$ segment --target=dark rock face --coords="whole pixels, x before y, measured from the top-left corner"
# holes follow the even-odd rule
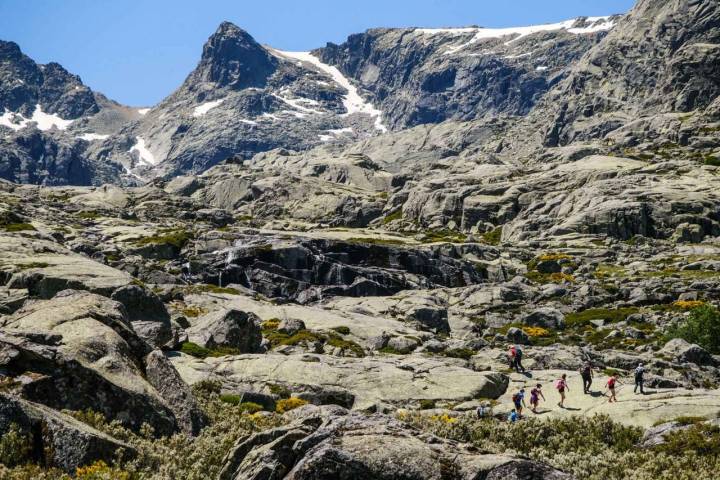
[[[36,129],[27,128],[0,138],[0,177],[18,183],[27,183],[47,185],[91,185],[95,179],[103,176],[101,172],[96,170],[94,164],[88,160],[84,153],[82,146],[79,142],[70,144],[57,141],[51,135]],[[118,169],[108,165],[108,170]]]
[[[200,275],[207,281],[224,284],[233,283],[241,284],[270,297],[283,297],[305,302],[319,298],[323,295],[364,296],[387,295],[409,288],[442,286],[457,287],[481,282],[486,278],[485,274],[469,262],[456,259],[451,251],[444,251],[442,247],[419,250],[382,245],[355,244],[323,240],[269,243],[261,239],[253,244],[232,249],[229,260],[223,257],[222,263],[213,265],[210,270]]]
[[[447,120],[467,120],[500,114],[525,115],[544,94],[565,75],[567,66],[571,65],[602,38],[605,34],[574,35],[562,30],[540,33],[507,45],[514,35],[501,38],[490,38],[470,45],[455,52],[458,46],[473,39],[474,31],[463,34],[448,32],[429,33],[421,29],[372,29],[364,33],[352,35],[341,45],[330,44],[316,51],[322,60],[337,67],[360,84],[371,93],[394,129]]]
[[[20,113],[30,118],[39,104],[44,112],[56,114],[65,119],[73,119],[86,115],[92,115],[99,111],[93,92],[83,84],[79,77],[68,72],[58,63],[50,63],[46,65],[39,65],[22,53],[18,45],[12,42],[0,41],[0,110],[8,110]]]
[[[686,112],[707,107],[720,93],[720,79],[717,74],[717,66],[720,62],[720,29],[716,28],[720,20],[720,13],[714,0],[702,0],[690,2],[683,0],[640,0],[628,16],[621,20],[602,43],[593,48],[572,70],[569,76],[544,102],[555,118],[545,135],[546,145],[557,145],[601,135],[615,129],[626,120],[619,112],[632,115],[675,111]]]
[[[248,33],[229,22],[224,22],[204,46],[201,61],[196,69],[186,82],[189,86],[198,82],[212,82],[221,87],[228,87],[237,90],[253,87],[263,87],[277,66],[278,60],[254,40]]]

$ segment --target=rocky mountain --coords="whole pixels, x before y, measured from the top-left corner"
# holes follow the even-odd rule
[[[447,120],[526,114],[543,94],[566,75],[568,68],[611,30],[618,17],[581,18],[551,25],[510,29],[463,28],[459,29],[382,29],[351,36],[343,46],[330,45],[312,52],[283,52],[258,44],[248,33],[229,23],[223,23],[205,44],[200,62],[178,90],[153,108],[133,110],[112,103],[81,85],[75,76],[64,102],[79,98],[72,112],[65,105],[62,115],[37,126],[44,131],[54,128],[71,131],[76,142],[56,133],[31,149],[13,140],[6,148],[9,159],[4,178],[33,183],[139,183],[155,177],[171,177],[185,172],[199,173],[232,156],[247,160],[257,153],[279,148],[303,151],[323,143],[346,143],[392,130]],[[7,102],[4,125],[18,132],[28,123],[24,116],[9,120],[20,111],[30,112],[34,94],[21,105]],[[40,67],[15,49],[18,60],[7,61],[7,90],[16,83],[17,64],[30,65],[39,73]],[[39,149],[52,152],[40,159]],[[58,77],[53,83],[66,85]],[[48,103],[51,112],[59,107]]]
[[[57,63],[39,65],[22,53],[18,45],[12,42],[0,41],[0,130],[0,178],[23,183],[44,184],[68,184],[87,185],[105,182],[121,183],[121,166],[115,162],[97,161],[87,148],[91,142],[106,138],[130,120],[138,116],[137,112],[111,101],[84,85],[79,77],[68,72]]]
[[[50,174],[23,183],[0,180],[0,478],[91,478],[190,478],[310,480],[344,478],[436,480],[504,479],[713,478],[718,470],[720,384],[720,119],[715,56],[720,6],[713,0],[641,0],[629,14],[523,29],[376,29],[312,52],[282,52],[260,45],[238,27],[224,23],[208,42],[199,65],[174,94],[125,122],[102,122],[125,107],[108,107],[94,94],[98,111],[82,113],[62,130],[29,122],[27,109],[5,130],[12,139],[36,135],[48,150],[72,142],[90,165],[122,165],[118,179],[135,185],[59,186]],[[538,383],[544,392],[538,409],[510,422],[521,388],[528,398]],[[587,393],[579,388],[586,363],[595,375]],[[98,140],[71,139],[93,129],[110,133]],[[569,383],[563,406],[555,383],[563,374]],[[617,377],[617,402],[610,402],[607,380]],[[509,347],[522,350],[521,361],[509,365]],[[81,169],[88,184],[99,181],[93,170]],[[634,390],[642,366],[642,388]]]

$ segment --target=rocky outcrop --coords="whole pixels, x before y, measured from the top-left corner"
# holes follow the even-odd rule
[[[384,405],[411,405],[423,400],[457,402],[478,398],[496,398],[503,394],[508,385],[506,376],[498,373],[472,371],[465,367],[418,355],[388,355],[360,358],[343,358],[324,355],[291,355],[268,354],[264,355],[244,355],[222,358],[195,359],[185,355],[174,356],[170,358],[184,380],[191,384],[204,380],[219,380],[231,390],[242,391],[251,387],[257,392],[268,391],[271,385],[282,385],[298,396],[320,403],[326,403],[321,399],[349,398],[349,402],[343,401],[344,406],[360,410],[380,408]],[[338,403],[335,399],[327,403]]]
[[[27,440],[29,447],[28,458],[16,458],[18,462],[32,460],[48,467],[58,468],[74,474],[77,468],[88,465],[100,460],[110,463],[118,459],[131,460],[137,453],[133,447],[96,430],[66,414],[50,409],[43,405],[0,394],[0,435],[4,435],[14,426],[17,432]]]
[[[0,340],[2,367],[17,384],[18,394],[28,400],[41,403],[55,409],[83,410],[90,407],[110,419],[116,419],[129,428],[136,430],[146,423],[152,426],[158,436],[177,432],[180,423],[189,433],[196,432],[203,422],[176,418],[176,412],[183,418],[191,414],[201,419],[189,392],[176,391],[183,383],[172,374],[172,367],[157,361],[152,354],[149,358],[154,362],[146,363],[144,358],[151,348],[134,331],[120,303],[86,292],[64,291],[51,300],[35,302],[2,319],[3,334]]]
[[[465,480],[481,478],[568,480],[572,477],[543,464],[505,455],[480,454],[463,445],[420,433],[392,418],[380,415],[367,416],[350,412],[338,407],[306,407],[291,413],[294,422],[286,426],[241,438],[227,456],[220,476],[220,480],[259,479],[271,475],[275,478],[291,480],[307,480],[321,478],[352,478],[437,480],[442,479]]]

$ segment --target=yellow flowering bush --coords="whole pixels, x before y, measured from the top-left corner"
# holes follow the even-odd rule
[[[551,332],[547,329],[542,327],[532,326],[524,326],[522,329],[528,336],[533,337],[542,337],[549,336]]]
[[[309,403],[305,400],[300,398],[294,397],[290,397],[292,398],[283,399],[276,401],[276,412],[281,414],[286,412],[300,407]]]
[[[704,305],[705,302],[698,300],[678,300],[673,303],[673,306],[685,310],[690,310]]]

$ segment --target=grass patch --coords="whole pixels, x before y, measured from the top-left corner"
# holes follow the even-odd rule
[[[628,316],[639,312],[639,309],[634,307],[626,307],[628,308],[610,309],[598,308],[588,309],[583,311],[570,313],[566,315],[565,320],[567,326],[582,326],[587,325],[593,320],[604,320],[610,323],[615,323],[626,320]]]
[[[181,352],[197,358],[204,359],[210,357],[220,357],[228,355],[237,355],[241,353],[239,350],[229,347],[219,347],[210,349],[188,341],[182,344],[180,350]]]
[[[5,231],[10,232],[32,231],[36,231],[36,228],[32,224],[28,223],[10,223],[1,226]]]
[[[405,245],[406,242],[396,239],[383,238],[363,237],[352,237],[345,240],[349,243],[365,244],[378,245]]]
[[[330,329],[342,335],[347,335],[351,333],[351,331],[349,327],[345,326],[337,326],[339,327],[334,327]]]
[[[444,352],[445,356],[453,358],[459,358],[464,360],[468,360],[475,354],[474,350],[467,348],[455,348],[453,349],[449,349]]]
[[[77,214],[78,218],[92,220],[100,218],[101,216],[98,212],[92,211],[82,211]]]
[[[20,270],[25,270],[39,268],[46,268],[50,266],[50,264],[46,262],[28,262],[30,263],[18,264],[17,267]]]
[[[354,342],[343,339],[336,335],[330,335],[326,342],[326,346],[327,345],[347,351],[353,352],[357,357],[364,357],[365,355],[364,349],[358,344]]]
[[[403,213],[402,214],[402,209],[398,209],[398,210],[384,217],[382,221],[383,225],[386,225],[394,221],[402,219]]]
[[[240,295],[241,293],[238,289],[226,287],[220,287],[215,285],[209,284],[202,285],[193,285],[186,288],[186,293],[189,294],[210,293],[219,294]]]
[[[500,244],[503,227],[499,226],[494,229],[484,233],[482,236],[484,242],[490,245],[498,245]]]
[[[439,230],[431,230],[424,232],[422,241],[425,243],[465,243],[467,240],[467,235],[463,234],[463,233],[448,229],[441,229]]]
[[[142,238],[134,241],[134,244],[139,246],[154,245],[170,245],[175,247],[179,250],[183,248],[188,243],[192,236],[190,232],[183,230],[170,230],[161,232],[156,235]]]

